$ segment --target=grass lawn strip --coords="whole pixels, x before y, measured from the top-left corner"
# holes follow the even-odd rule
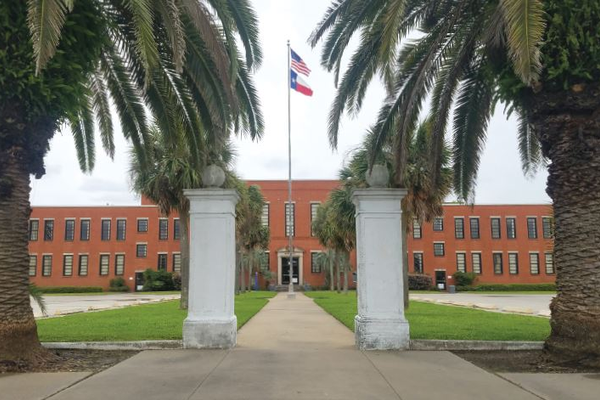
[[[469,340],[534,341],[543,341],[550,333],[549,319],[538,317],[496,313],[459,307],[448,306],[412,301],[406,315],[410,325],[411,339]],[[307,296],[313,298],[316,303],[350,329],[354,331],[354,318],[357,313],[356,292],[351,292],[347,295],[328,292],[305,292]]]
[[[179,295],[182,293],[179,291],[150,291],[146,292],[90,292],[68,293],[44,293],[43,295],[44,297],[48,296],[52,297],[57,296],[92,296],[115,295],[120,295],[133,294],[142,296],[145,295]]]
[[[64,342],[111,341],[168,340],[182,340],[182,323],[187,315],[187,311],[179,309],[179,300],[157,303],[91,313],[83,313],[56,318],[38,320],[38,334],[41,341],[46,342]],[[235,296],[235,312],[237,317],[238,329],[243,325],[267,304],[269,298],[276,294],[272,292],[250,292]]]

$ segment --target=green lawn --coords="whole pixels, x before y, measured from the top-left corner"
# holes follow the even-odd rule
[[[127,308],[89,313],[81,313],[68,316],[38,320],[38,333],[41,341],[47,342],[84,341],[126,341],[149,340],[180,340],[182,336],[182,324],[187,312],[179,309],[179,301],[175,300],[153,304],[127,307]],[[262,308],[275,293],[271,292],[252,292],[244,294],[237,295],[235,299],[235,310],[238,321],[238,328],[242,326]]]
[[[149,291],[145,292],[98,292],[76,293],[44,293],[43,295],[44,297],[49,296],[91,296],[114,295],[128,294],[145,295],[169,295],[180,294],[180,291]]]
[[[440,305],[411,301],[406,315],[410,325],[411,339],[478,340],[536,341],[545,340],[550,331],[549,320],[539,317],[504,314],[464,308]],[[309,297],[313,298],[315,302],[349,328],[354,330],[354,318],[357,313],[356,292],[351,292],[347,295],[321,291],[304,293]]]
[[[489,295],[556,295],[556,291],[460,291],[459,294],[466,294]],[[410,291],[411,294],[447,294],[447,292],[439,291],[413,290]]]

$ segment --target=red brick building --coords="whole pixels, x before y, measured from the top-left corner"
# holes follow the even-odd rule
[[[178,272],[180,268],[179,237],[179,221],[177,215],[163,217],[155,205],[143,200],[141,206],[67,207],[33,207],[30,223],[30,274],[32,282],[40,286],[98,286],[108,288],[110,279],[121,275],[133,291],[141,283],[142,272],[147,268],[162,269]],[[482,205],[470,206],[449,204],[444,206],[444,216],[420,227],[416,223],[408,239],[409,268],[411,272],[421,272],[432,276],[435,282],[443,287],[452,283],[450,276],[458,270],[477,273],[479,283],[542,283],[554,281],[554,268],[552,256],[551,206],[547,205]],[[294,234],[294,283],[308,283],[315,287],[323,286],[326,276],[315,261],[316,254],[323,250],[311,231],[311,224],[319,204],[325,201],[330,191],[338,185],[337,181],[306,180],[293,182],[292,206],[287,205],[287,181],[251,181],[247,183],[259,185],[267,201],[262,222],[269,225],[271,234],[268,263],[273,276],[270,284],[289,284],[288,266],[289,262],[287,231]],[[286,227],[286,211],[289,217]]]

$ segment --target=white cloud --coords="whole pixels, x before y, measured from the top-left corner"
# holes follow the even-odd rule
[[[287,179],[287,69],[286,42],[289,38],[294,49],[312,69],[311,75],[307,80],[315,92],[311,98],[292,92],[292,111],[293,177],[297,179],[334,179],[347,153],[359,144],[367,128],[373,123],[385,93],[376,81],[369,88],[361,113],[355,118],[344,117],[337,152],[330,149],[327,134],[328,113],[335,93],[333,75],[320,68],[320,48],[311,49],[306,40],[329,5],[329,1],[319,0],[256,0],[252,1],[258,13],[264,57],[263,63],[256,76],[256,83],[261,99],[266,125],[264,139],[256,143],[246,138],[236,139],[238,157],[236,169],[244,179]],[[69,205],[136,204],[139,200],[129,191],[128,168],[128,146],[117,130],[116,135],[117,154],[113,163],[99,147],[95,171],[89,176],[79,172],[72,139],[68,133],[57,134],[51,143],[51,150],[46,158],[47,176],[32,184],[32,204],[37,205]],[[508,120],[499,112],[491,121],[486,149],[481,160],[476,200],[485,203],[537,203],[550,201],[544,190],[547,173],[542,172],[533,180],[526,179],[521,172],[516,140],[516,121]]]

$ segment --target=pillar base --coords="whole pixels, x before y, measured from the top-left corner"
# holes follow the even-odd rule
[[[234,316],[230,319],[212,319],[192,320],[188,318],[184,321],[183,328],[183,344],[184,348],[210,349],[227,349],[235,347],[237,338],[237,317]]]
[[[374,318],[362,317],[357,315],[355,318],[355,339],[357,347],[361,350],[408,350],[410,342],[409,329],[409,323],[404,319]]]

